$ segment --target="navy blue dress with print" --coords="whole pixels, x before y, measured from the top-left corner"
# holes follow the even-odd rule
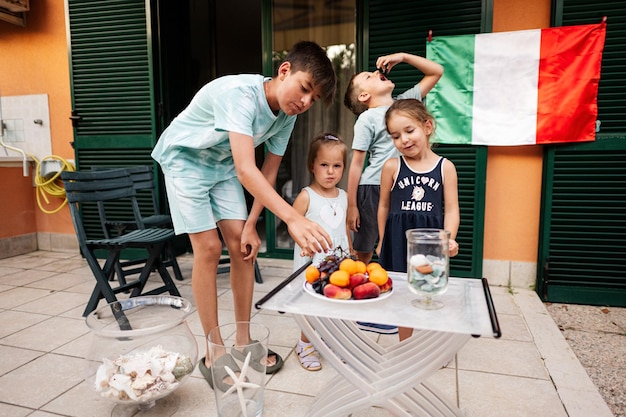
[[[386,222],[380,257],[380,263],[387,271],[407,272],[407,249],[405,232],[410,229],[419,228],[433,228],[442,229],[444,217],[443,200],[443,165],[444,157],[439,159],[433,169],[427,172],[417,172],[411,169],[406,163],[401,155],[398,173],[391,192],[389,213]]]

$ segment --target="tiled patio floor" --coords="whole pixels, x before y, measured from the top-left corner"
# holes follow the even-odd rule
[[[83,380],[84,354],[89,343],[89,332],[81,315],[94,283],[89,267],[78,254],[41,251],[0,260],[0,416],[64,416],[89,417],[110,415],[114,404],[96,396]],[[503,335],[500,339],[483,338],[471,339],[459,352],[457,360],[438,372],[429,380],[455,400],[468,417],[613,417],[609,409],[536,294],[532,291],[491,287]],[[292,351],[300,332],[294,320],[288,315],[253,309],[253,319],[271,328],[270,346],[285,358],[285,367],[267,382],[264,417],[303,417],[315,396],[336,374],[328,365],[318,372],[305,372]],[[175,417],[217,416],[212,391],[196,368],[190,380],[175,392],[181,403]],[[258,300],[291,273],[291,262],[272,259],[259,259],[264,283],[256,284],[254,300]],[[218,279],[221,290],[219,301],[221,323],[233,321],[232,295],[229,289],[228,274],[220,274]],[[176,283],[183,297],[193,300],[190,278],[192,255],[178,257],[186,281]],[[204,346],[201,326],[194,312],[188,320],[203,355]],[[352,417],[373,417],[389,415],[385,410],[371,408],[354,412]],[[395,343],[395,336],[378,336],[381,344]]]

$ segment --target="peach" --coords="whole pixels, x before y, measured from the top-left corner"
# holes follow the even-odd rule
[[[355,300],[360,300],[364,299],[375,298],[380,295],[380,287],[376,284],[372,282],[367,282],[354,288],[352,292]]]
[[[357,273],[350,276],[350,282],[348,286],[350,289],[354,289],[357,286],[363,284],[368,281],[368,279],[366,275],[362,273]]]
[[[389,278],[385,284],[379,286],[381,294],[384,293],[385,293],[391,290],[393,286],[393,282],[391,278]]]
[[[352,291],[348,288],[343,288],[333,284],[328,284],[324,286],[323,292],[325,296],[329,298],[340,299],[350,299],[352,295]]]

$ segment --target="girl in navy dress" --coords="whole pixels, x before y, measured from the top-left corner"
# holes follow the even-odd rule
[[[438,155],[431,149],[430,138],[435,129],[435,120],[421,101],[414,99],[401,99],[393,103],[386,113],[385,121],[389,134],[401,156],[387,160],[382,171],[378,215],[379,235],[383,237],[379,242],[376,250],[382,266],[389,271],[407,272],[407,245],[405,232],[410,229],[419,228],[431,228],[444,229],[450,232],[449,250],[451,256],[457,256],[459,248],[456,239],[460,221],[460,213],[458,201],[458,180],[455,166],[451,161]],[[412,329],[399,328],[399,339],[404,340],[412,335]]]

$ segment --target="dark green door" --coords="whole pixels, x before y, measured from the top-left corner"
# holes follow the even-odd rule
[[[601,305],[626,306],[626,215],[626,139],[600,139],[589,143],[551,147],[546,150],[544,174],[545,181],[544,186],[540,250],[538,292],[545,301]]]
[[[144,0],[67,0],[70,36],[69,40],[70,68],[72,92],[72,114],[77,167],[83,169],[107,163],[124,165],[152,163],[149,155],[156,141],[156,108],[154,96],[154,82],[150,33],[149,4]]]
[[[154,93],[156,84],[152,50],[150,2],[143,0],[67,0],[69,36],[69,51],[72,97],[72,122],[74,129],[74,146],[77,170],[88,170],[94,167],[113,167],[141,165],[151,166],[157,172],[150,154],[157,138],[157,107]],[[82,212],[89,237],[94,238],[103,236],[96,207],[84,206]],[[120,218],[132,216],[129,206],[119,202],[119,207],[110,207]],[[140,205],[151,208],[152,202],[148,196],[139,196]],[[142,255],[126,251],[125,256],[130,258]],[[187,245],[181,239],[179,252]]]
[[[422,56],[426,55],[426,46],[429,30],[436,36],[471,34],[490,31],[491,10],[487,5],[491,3],[479,0],[467,0],[443,1],[429,0],[417,2],[409,0],[367,0],[360,11],[361,18],[363,51],[360,70],[374,70],[377,57],[396,52],[407,52]],[[467,146],[437,145],[435,152],[450,159],[456,165],[459,178],[459,201],[461,213],[461,222],[457,239],[461,249],[459,255],[451,260],[451,274],[460,277],[482,277],[485,191],[487,147]],[[393,70],[391,77],[396,85],[396,95],[414,85],[422,76],[418,71],[407,65],[402,65]]]

